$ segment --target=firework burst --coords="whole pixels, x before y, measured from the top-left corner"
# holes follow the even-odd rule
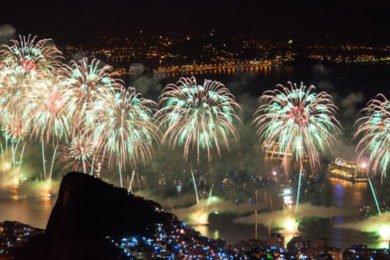
[[[19,133],[27,131],[27,126],[25,125],[23,115],[25,110],[26,100],[26,96],[31,88],[30,87],[30,83],[32,84],[36,83],[28,82],[20,82],[14,81],[12,74],[14,71],[10,70],[6,72],[0,72],[0,100],[1,120],[3,127],[9,130],[14,129],[20,129]],[[23,127],[19,126],[23,123]],[[16,131],[12,130],[11,133]]]
[[[26,123],[31,126],[30,132],[31,136],[38,138],[40,142],[47,143],[52,142],[56,144],[62,139],[67,139],[69,135],[70,124],[66,112],[67,104],[71,97],[64,87],[60,78],[53,78],[41,81],[31,90],[26,98],[26,109],[25,113]]]
[[[51,179],[55,159],[58,145],[62,139],[66,141],[69,137],[70,128],[70,124],[66,110],[70,98],[64,86],[60,77],[53,77],[39,81],[31,90],[25,98],[25,102],[26,102],[24,115],[25,119],[25,124],[30,126],[29,132],[31,137],[36,137],[41,143],[42,147],[43,169],[45,178],[46,176],[45,149],[45,144],[52,143],[55,147],[53,152],[49,178]]]
[[[30,127],[24,113],[27,111],[28,97],[32,91],[41,87],[41,83],[56,74],[58,70],[62,67],[61,57],[61,53],[49,39],[37,40],[37,38],[31,36],[25,37],[19,36],[19,40],[11,40],[11,44],[2,46],[0,52],[1,59],[0,64],[1,69],[0,74],[0,107],[2,118],[2,126],[4,135],[7,141],[9,140],[18,144],[28,132]],[[24,144],[23,146],[22,155],[24,150]]]
[[[156,105],[153,101],[144,98],[133,88],[126,89],[122,88],[119,92],[116,93],[114,101],[109,103],[107,107],[102,107],[96,111],[97,117],[94,132],[95,141],[97,145],[99,153],[110,162],[116,162],[119,168],[120,172],[125,169],[127,164],[134,168],[139,162],[151,159],[153,148],[153,143],[158,139],[158,131],[153,118],[153,112],[152,107]]]
[[[10,118],[22,118],[23,111],[25,111],[26,97],[36,86],[40,81],[44,81],[49,76],[55,73],[62,65],[61,60],[61,52],[53,45],[49,39],[45,39],[37,41],[37,37],[25,37],[19,36],[19,40],[11,40],[11,45],[3,45],[0,51],[1,60],[0,85],[0,103],[2,116],[8,118],[8,121],[16,121]]]
[[[96,146],[91,137],[87,136],[73,136],[71,142],[67,145],[63,145],[60,152],[62,160],[67,166],[70,170],[82,172],[86,173],[93,168],[93,161],[96,156]]]
[[[197,84],[195,77],[189,78],[182,78],[175,84],[170,84],[165,87],[159,101],[162,108],[158,111],[157,116],[160,119],[161,125],[167,127],[163,136],[162,141],[167,143],[172,147],[179,145],[183,147],[183,156],[187,160],[191,149],[196,153],[198,163],[201,152],[205,151],[209,161],[212,157],[212,150],[216,149],[218,156],[220,156],[222,146],[229,148],[229,141],[231,137],[237,141],[238,135],[234,125],[235,122],[239,122],[237,112],[240,108],[234,97],[230,92],[222,83],[205,79],[203,84]]]
[[[37,41],[36,37],[25,37],[19,36],[19,41],[15,40],[11,40],[11,45],[3,45],[0,51],[1,60],[0,65],[1,69],[0,76],[0,104],[3,116],[12,117],[21,117],[21,111],[24,111],[25,98],[31,90],[35,88],[37,83],[42,80],[46,80],[47,77],[55,73],[62,65],[61,60],[61,52],[47,39]]]
[[[10,118],[3,118],[3,122],[2,127],[3,135],[5,139],[7,142],[16,143],[23,139],[28,135],[28,131],[26,127],[26,125],[23,119],[24,118],[17,117],[14,117]]]
[[[335,139],[333,133],[339,132],[339,122],[336,120],[335,115],[337,109],[330,95],[325,92],[316,93],[314,86],[305,87],[302,83],[298,88],[296,84],[288,83],[288,87],[279,84],[275,90],[265,91],[260,98],[261,104],[256,111],[254,122],[257,128],[257,133],[262,143],[262,148],[265,152],[270,146],[277,147],[278,153],[283,155],[282,160],[282,164],[287,172],[291,162],[295,162],[302,169],[304,161],[308,160],[310,167],[313,170],[319,166],[319,159],[320,153],[330,148],[332,143]]]
[[[47,39],[37,40],[37,37],[27,36],[19,36],[19,40],[11,40],[11,45],[4,45],[0,53],[3,58],[2,61],[4,68],[12,68],[16,70],[18,74],[25,75],[39,76],[39,74],[46,73],[53,73],[58,69],[62,67],[62,54],[51,41],[51,39]]]
[[[356,148],[361,151],[359,157],[363,155],[363,153],[368,152],[369,154],[369,158],[370,166],[374,174],[380,171],[382,179],[386,176],[387,171],[389,167],[390,157],[390,102],[384,95],[380,94],[375,98],[369,101],[367,107],[361,111],[366,114],[366,115],[357,120],[356,124],[359,125],[354,137],[362,136],[361,137]]]
[[[118,75],[112,72],[112,66],[104,65],[98,60],[94,59],[90,62],[85,58],[78,62],[72,61],[71,66],[64,69],[63,73],[65,77],[64,82],[66,86],[68,94],[70,98],[67,107],[67,112],[73,123],[72,132],[83,130],[83,128],[93,128],[93,124],[95,121],[95,111],[108,105],[108,103],[113,101],[115,90],[120,89],[121,85]]]

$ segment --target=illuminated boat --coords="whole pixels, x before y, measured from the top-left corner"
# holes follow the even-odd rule
[[[264,145],[265,160],[284,160],[282,159],[286,156],[291,156],[291,153],[288,153],[281,150],[279,145],[276,144],[271,142],[266,142]]]
[[[367,182],[367,173],[366,169],[357,163],[355,162],[345,160],[341,158],[337,158],[329,165],[328,170],[328,172],[329,176],[335,178],[349,181],[354,182]]]

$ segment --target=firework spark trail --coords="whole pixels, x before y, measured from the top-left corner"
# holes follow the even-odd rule
[[[382,181],[386,174],[389,167],[390,159],[390,101],[382,94],[378,94],[376,98],[369,101],[366,108],[361,111],[367,114],[358,119],[355,124],[358,128],[355,134],[355,137],[361,137],[356,148],[360,151],[359,158],[365,153],[369,153],[369,164],[374,174],[380,172]]]
[[[334,133],[339,132],[340,125],[335,116],[337,108],[334,103],[331,96],[325,92],[316,93],[314,86],[305,87],[302,82],[299,87],[295,84],[288,82],[288,87],[278,84],[275,90],[269,90],[264,92],[260,99],[261,104],[255,112],[254,124],[256,125],[259,138],[262,142],[262,150],[267,151],[269,147],[277,147],[278,151],[277,153],[282,155],[282,164],[287,174],[291,162],[299,167],[300,175],[301,176],[305,161],[308,161],[312,171],[319,167],[320,163],[320,153],[330,149],[331,145],[335,140]],[[298,187],[298,199],[300,187]]]
[[[29,103],[28,96],[35,90],[40,88],[40,84],[57,72],[62,66],[62,54],[52,43],[50,39],[46,39],[37,41],[37,38],[30,35],[26,37],[19,36],[19,40],[11,40],[11,45],[3,45],[0,51],[1,61],[0,67],[2,68],[0,74],[0,105],[2,117],[2,126],[5,138],[17,143],[26,136],[30,126],[26,121],[25,112]],[[44,174],[46,178],[45,169]]]
[[[114,161],[119,164],[120,172],[129,164],[134,167],[140,161],[150,159],[152,152],[152,144],[157,138],[158,132],[154,122],[152,109],[147,107],[155,102],[144,99],[132,89],[126,92],[122,87],[122,82],[117,74],[113,72],[113,68],[95,59],[90,61],[86,58],[76,61],[71,61],[70,67],[62,63],[62,53],[52,44],[50,39],[39,40],[35,37],[24,37],[20,36],[18,41],[11,41],[10,45],[3,46],[0,52],[1,57],[0,66],[0,95],[1,121],[3,133],[6,140],[6,146],[10,141],[14,157],[20,141],[29,135],[39,140],[42,147],[42,159],[44,175],[46,179],[45,144],[54,143],[54,154],[51,161],[50,174],[51,178],[58,145],[63,142],[60,152],[67,159],[73,162],[72,169],[81,168],[85,173],[89,167],[92,175],[95,162],[100,166],[105,156],[112,165]]]
[[[0,54],[3,58],[4,67],[18,67],[23,70],[21,71],[27,74],[31,72],[38,75],[40,73],[52,73],[63,65],[61,61],[63,59],[62,54],[53,43],[51,39],[44,39],[37,41],[37,37],[29,35],[30,36],[19,36],[19,40],[11,40],[9,45],[3,45]]]
[[[144,98],[133,88],[122,88],[115,96],[114,100],[106,106],[96,109],[96,115],[95,128],[92,132],[97,146],[97,151],[111,164],[116,163],[119,165],[120,181],[122,187],[122,173],[128,164],[134,169],[138,163],[147,161],[151,159],[153,151],[153,144],[157,142],[159,136],[159,132],[153,118],[153,108],[157,104],[152,101]]]
[[[61,147],[60,152],[62,160],[67,166],[70,170],[79,171],[86,173],[90,170],[91,166],[91,160],[96,154],[96,146],[93,142],[91,136],[73,136],[69,144],[63,145]]]
[[[202,151],[206,151],[209,162],[212,158],[212,150],[215,148],[219,157],[221,154],[222,145],[229,147],[229,137],[238,140],[238,134],[233,123],[240,121],[237,115],[237,111],[240,107],[231,93],[222,83],[209,80],[205,80],[203,84],[197,84],[196,80],[193,76],[192,78],[182,78],[175,84],[170,84],[165,87],[159,101],[162,108],[157,112],[157,116],[160,120],[161,126],[165,126],[166,130],[161,141],[167,143],[172,147],[179,146],[183,146],[183,157],[187,160],[191,149],[196,152],[198,163]]]
[[[198,84],[194,76],[190,78],[180,78],[176,84],[170,84],[165,87],[162,94],[159,99],[159,102],[162,107],[155,115],[160,121],[160,126],[167,128],[162,138],[162,143],[168,143],[171,148],[178,146],[183,148],[183,156],[187,161],[190,151],[195,151],[198,165],[201,156],[205,150],[208,161],[212,160],[212,151],[216,150],[218,156],[221,156],[222,145],[229,149],[229,141],[230,137],[237,141],[238,134],[233,123],[240,121],[236,113],[240,108],[234,97],[226,87],[220,82],[208,80],[204,80],[204,84]],[[197,190],[195,178],[192,169],[191,171],[197,203],[199,203],[199,198]]]
[[[57,149],[60,142],[62,140],[66,141],[69,137],[70,129],[70,123],[66,111],[67,105],[70,98],[64,87],[60,78],[49,78],[41,81],[33,87],[25,99],[26,103],[25,117],[27,125],[30,125],[30,136],[38,139],[42,146],[42,153],[44,172],[45,177],[46,175],[45,150],[45,144],[51,143],[55,146],[50,168],[49,179],[51,179]]]
[[[367,107],[362,110],[362,112],[367,114],[356,121],[355,125],[359,125],[354,137],[362,136],[357,145],[357,150],[360,150],[359,158],[366,152],[370,152],[369,161],[369,165],[375,175],[380,169],[381,177],[381,182],[386,175],[389,166],[390,158],[390,103],[383,94],[378,94],[376,98],[369,101]],[[378,215],[381,215],[381,211],[370,176],[367,176],[376,207],[377,207]]]
[[[61,82],[61,79],[51,78],[39,82],[29,93],[26,98],[26,110],[24,116],[28,125],[31,125],[30,130],[30,135],[36,138],[41,142],[46,144],[51,142],[58,143],[62,140],[66,140],[69,138],[70,124],[66,111],[68,102],[71,98]]]
[[[120,89],[122,82],[117,74],[113,72],[113,68],[109,65],[105,65],[100,61],[93,58],[90,62],[86,57],[78,61],[71,61],[71,66],[64,66],[59,74],[63,77],[62,83],[65,89],[64,95],[67,99],[65,117],[72,123],[69,125],[71,139],[68,149],[64,149],[70,153],[63,158],[74,159],[75,167],[81,161],[82,169],[85,173],[89,167],[89,172],[93,175],[95,161],[101,164],[99,153],[98,155],[96,144],[93,139],[93,132],[98,123],[97,118],[97,111],[109,106],[115,99],[115,91]],[[84,138],[84,145],[89,146],[77,152],[78,148],[83,148],[83,145],[76,145],[81,143],[80,138]],[[89,147],[93,142],[93,154],[91,158],[89,157]],[[93,163],[88,162],[91,159]],[[63,151],[62,154],[68,153]]]
[[[115,91],[120,89],[121,85],[121,81],[116,73],[113,73],[113,68],[107,65],[103,65],[99,60],[93,59],[89,62],[87,58],[84,58],[79,61],[71,61],[71,66],[64,68],[61,73],[65,78],[64,82],[67,94],[70,97],[67,106],[67,116],[72,122],[72,127],[71,131],[73,135],[79,131],[89,131],[94,128],[95,116],[96,109],[105,107],[114,99]]]
[[[36,41],[36,37],[24,37],[20,36],[19,41],[15,40],[11,40],[11,45],[2,45],[0,52],[1,60],[0,67],[2,68],[0,74],[0,101],[2,116],[11,117],[19,116],[24,111],[25,99],[41,80],[43,81],[55,74],[63,66],[61,60],[62,59],[61,52],[51,42],[51,40],[47,39]]]
[[[379,202],[376,195],[375,190],[370,177],[368,176],[367,175],[369,184],[374,200],[378,213],[378,214],[380,217],[382,213],[381,212],[380,205],[379,207]]]

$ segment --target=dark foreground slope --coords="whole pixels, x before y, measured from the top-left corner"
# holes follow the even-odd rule
[[[173,216],[159,210],[160,206],[153,202],[128,194],[126,190],[120,189],[88,175],[73,172],[66,175],[61,184],[57,201],[53,209],[44,234],[34,237],[21,249],[16,254],[16,259],[73,259],[121,259],[120,252],[106,238],[107,234],[111,237],[120,237],[135,234],[148,234],[151,223],[167,223]]]

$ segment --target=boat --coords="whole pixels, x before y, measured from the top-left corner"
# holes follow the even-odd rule
[[[352,161],[348,161],[338,157],[333,162],[329,164],[328,171],[328,175],[333,178],[345,180],[350,181],[354,183],[361,182],[366,182],[368,181],[367,176],[367,170],[363,167],[357,163]]]

